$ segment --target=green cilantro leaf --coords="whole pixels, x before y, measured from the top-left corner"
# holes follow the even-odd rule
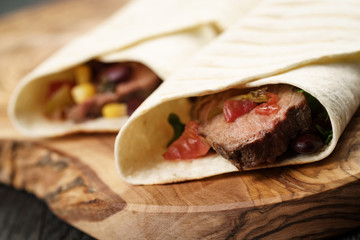
[[[176,114],[172,113],[170,113],[168,117],[168,121],[171,126],[172,126],[174,131],[174,135],[172,139],[170,141],[167,146],[169,146],[181,136],[185,129],[185,124],[183,124],[180,120],[180,119]]]

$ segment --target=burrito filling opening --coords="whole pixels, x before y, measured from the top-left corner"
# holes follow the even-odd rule
[[[162,82],[152,71],[143,64],[134,62],[112,63],[104,63],[97,61],[91,61],[83,65],[77,67],[72,70],[72,77],[65,79],[55,79],[49,82],[45,98],[45,116],[53,120],[70,120],[76,122],[81,122],[99,117],[112,118],[126,116],[130,116],[135,110]]]
[[[213,150],[228,160],[240,170],[274,162],[280,159],[283,154],[310,154],[316,152],[329,143],[332,137],[331,123],[324,107],[310,94],[300,89],[287,85],[269,85],[264,87],[251,89],[232,89],[219,93],[193,99],[191,114],[192,120],[181,127],[181,123],[172,113],[169,117],[169,123],[174,127],[175,135],[163,156],[167,160],[188,160],[204,156]],[[179,134],[179,129],[184,129]]]

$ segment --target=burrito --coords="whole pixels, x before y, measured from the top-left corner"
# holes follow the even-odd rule
[[[97,132],[112,131],[117,132],[132,113],[169,75],[179,68],[197,51],[212,40],[228,26],[240,17],[248,12],[257,1],[248,1],[226,0],[221,2],[213,0],[180,1],[150,0],[134,0],[93,31],[75,40],[48,59],[23,79],[16,88],[9,105],[9,115],[16,128],[25,135],[33,137],[50,137],[79,132]]]
[[[115,155],[118,172],[123,179],[132,184],[162,184],[203,178],[224,173],[297,164],[311,163],[325,158],[333,151],[343,131],[360,104],[360,30],[359,25],[360,7],[358,1],[293,1],[274,0],[261,2],[249,15],[239,21],[194,57],[183,69],[172,76],[155,91],[134,113],[118,134],[115,144]]]

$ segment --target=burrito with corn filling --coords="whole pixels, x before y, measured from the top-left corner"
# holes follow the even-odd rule
[[[360,104],[360,42],[358,25],[360,21],[359,3],[351,1],[339,8],[340,1],[321,2],[296,1],[289,4],[287,0],[263,1],[248,15],[194,57],[184,69],[171,77],[156,90],[134,113],[119,133],[115,145],[115,159],[120,176],[126,181],[133,184],[160,184],[202,178],[228,172],[315,162],[328,156],[334,149],[342,132]]]
[[[118,131],[122,125],[147,96],[159,86],[161,82],[188,60],[189,57],[213,39],[228,26],[251,9],[258,1],[248,1],[226,0],[221,2],[213,0],[204,0],[186,1],[176,0],[172,1],[160,0],[134,0],[93,31],[70,43],[42,64],[22,80],[13,94],[9,107],[9,115],[16,128],[25,135],[36,137],[44,137],[57,136],[82,131],[89,132]]]

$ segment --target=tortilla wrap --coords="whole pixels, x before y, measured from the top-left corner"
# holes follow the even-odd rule
[[[171,113],[177,114],[184,123],[190,119],[190,104],[188,97],[202,96],[234,88],[247,88],[272,84],[288,84],[303,89],[318,99],[326,109],[330,118],[333,134],[331,142],[316,153],[307,155],[302,154],[264,167],[270,167],[314,162],[325,158],[333,151],[344,129],[359,105],[360,101],[360,17],[360,1],[290,1],[276,0],[266,1],[259,5],[248,15],[197,54],[182,71],[175,74],[152,94],[131,117],[118,134],[115,144],[115,157],[119,174],[126,181],[133,184],[161,184],[202,178],[229,172],[238,171],[236,167],[218,154],[207,155],[198,159],[182,161],[166,161],[161,155],[166,152],[166,145],[173,136],[173,130],[166,118]]]
[[[81,123],[76,123],[69,121],[52,121],[46,118],[43,113],[43,104],[46,87],[52,79],[69,77],[73,68],[93,59],[105,62],[135,61],[144,64],[162,79],[166,79],[183,64],[197,51],[212,40],[227,27],[249,11],[258,1],[249,1],[227,0],[221,2],[214,0],[202,0],[190,1],[174,0],[170,1],[164,0],[134,0],[120,10],[93,31],[75,40],[63,48],[24,78],[17,87],[11,99],[9,106],[9,115],[16,128],[25,135],[36,137],[46,137],[62,135],[80,131],[94,132],[99,131],[118,131],[128,117],[123,117],[115,119],[109,119],[99,118]]]

